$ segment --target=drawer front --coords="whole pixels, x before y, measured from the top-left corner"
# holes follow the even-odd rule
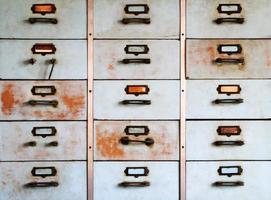
[[[242,118],[247,119],[253,119],[270,118],[271,114],[270,107],[271,109],[271,97],[269,91],[270,91],[271,83],[269,80],[249,80],[251,81],[243,80],[231,80],[227,81],[225,80],[221,81],[207,80],[203,81],[194,80],[188,81],[187,86],[188,93],[187,94],[187,102],[191,102],[187,106],[187,118],[190,119],[238,119]],[[197,91],[196,93],[192,91]]]
[[[128,40],[122,41],[110,40],[96,40],[94,43],[94,78],[97,79],[179,79],[179,41],[169,41],[171,40],[163,41],[160,40],[152,41],[143,40],[139,41]]]
[[[179,81],[96,81],[94,84],[94,118],[99,119],[179,119]]]
[[[186,124],[187,136],[186,140],[187,148],[187,159],[190,160],[271,160],[271,148],[269,142],[271,139],[271,134],[268,132],[271,128],[271,121],[187,121]]]
[[[227,0],[223,1],[217,0],[213,0],[210,4],[210,0],[187,0],[187,34],[188,38],[266,38],[270,37],[271,30],[271,26],[262,26],[262,24],[268,24],[271,19],[270,9],[271,7],[271,2],[268,0],[260,0],[256,1],[252,0]]]
[[[0,18],[2,19],[0,23],[0,30],[5,30],[0,33],[0,38],[86,38],[86,0],[64,0],[66,1],[58,0],[35,0],[37,1],[29,0],[18,0],[14,1],[6,0],[0,0]]]
[[[0,132],[2,133],[0,136],[0,150],[1,148],[0,160],[5,161],[16,161],[39,160],[86,160],[86,151],[85,153],[86,145],[86,122],[0,122]]]
[[[187,43],[187,77],[190,79],[231,79],[235,78],[242,79],[251,79],[270,78],[271,76],[271,56],[270,58],[271,50],[271,41],[267,40],[188,40]]]
[[[107,0],[94,0],[94,10],[99,10],[99,12],[94,12],[94,37],[97,38],[179,38],[179,0],[166,0],[168,1],[160,0],[126,0],[125,2],[120,0],[116,0],[109,3]]]
[[[0,177],[1,197],[4,199],[20,200],[24,199],[33,200],[49,200],[47,199],[56,200],[62,199],[69,200],[86,200],[87,187],[86,182],[86,162],[15,162],[11,163],[5,162],[0,164]]]
[[[94,158],[96,160],[179,160],[179,123],[174,121],[168,122],[170,121],[95,121],[94,126],[94,139],[95,143]]]
[[[201,200],[203,194],[210,199],[222,199],[220,200],[239,199],[253,200],[258,199],[265,200],[269,200],[271,195],[270,187],[271,181],[271,171],[270,173],[271,162],[187,162],[187,182],[186,189],[187,187],[186,200]],[[241,176],[239,174],[241,170]],[[229,185],[231,186],[224,186]]]
[[[42,119],[51,120],[82,120],[86,119],[86,83],[83,81],[25,81],[18,82],[6,81],[1,81],[0,85],[1,103],[0,120],[44,120]]]
[[[95,162],[94,165],[94,200],[99,200],[116,199],[121,200],[130,199],[155,200],[160,199],[175,200],[179,200],[179,196],[178,163],[176,162],[130,162]],[[142,186],[140,187],[133,187],[132,185]],[[139,176],[136,179],[135,176]]]
[[[87,63],[86,42],[82,40],[70,41],[72,40],[63,40],[59,41],[55,40],[0,40],[0,78],[3,79],[86,79]]]

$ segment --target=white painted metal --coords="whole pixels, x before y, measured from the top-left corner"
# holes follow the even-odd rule
[[[0,81],[0,91],[1,99],[0,108],[1,106],[0,115],[0,120],[68,120],[86,120],[86,82],[84,81],[17,81],[18,82],[10,81]],[[55,95],[46,95],[44,98],[40,95],[33,95],[31,90],[35,86],[53,86],[57,89]],[[44,103],[48,101],[57,101],[58,105],[54,108],[52,104],[48,105],[30,105],[28,102],[32,100],[37,101],[45,101]],[[48,89],[42,89],[38,92],[46,92]]]
[[[187,147],[186,151],[187,155],[187,160],[271,160],[271,147],[269,143],[271,136],[269,130],[271,130],[271,121],[186,121],[187,139],[186,141]],[[241,130],[240,135],[232,136],[229,137],[227,136],[218,135],[217,130],[218,126],[240,126]],[[245,145],[241,146],[217,146],[213,145],[213,142],[218,141],[236,141],[238,140],[243,141]]]
[[[51,59],[56,59],[56,63],[52,72],[51,79],[86,79],[87,63],[86,54],[86,42],[82,40],[73,41],[67,40],[0,40],[0,79],[49,79],[49,77],[52,66],[50,62]],[[52,43],[56,48],[55,54],[48,54],[44,56],[39,54],[32,54],[31,48],[38,43]],[[33,64],[29,64],[29,59],[33,59],[37,61]]]
[[[97,79],[179,79],[179,41],[168,41],[132,40],[123,40],[119,41],[115,40],[95,40],[94,43],[95,52],[94,53],[94,78]],[[126,45],[147,45],[150,51],[146,54],[141,54],[137,55],[131,54],[126,54],[125,49]],[[143,58],[152,60],[150,64],[138,64],[133,63],[129,64],[123,64],[121,61],[124,59],[141,59]]]
[[[179,119],[179,96],[180,88],[179,81],[96,81],[94,84],[94,118],[97,119]],[[130,94],[126,94],[125,89],[127,85],[148,85],[149,89],[150,89],[149,94],[136,96]],[[151,100],[151,105],[126,105],[120,104],[124,100]]]
[[[176,162],[105,162],[94,162],[94,186],[94,200],[104,200],[113,199],[124,200],[128,199],[137,200],[158,200],[156,199],[179,200],[179,190],[178,163]],[[126,167],[147,167],[149,170],[149,175],[145,177],[137,177],[139,178],[125,176],[124,169],[125,171]],[[134,182],[149,181],[151,186],[147,187],[134,188],[132,187],[123,188],[118,186],[119,182],[120,183],[124,181],[136,181]]]
[[[192,80],[187,82],[187,102],[189,102],[187,105],[187,119],[239,119],[243,118],[254,119],[262,119],[271,117],[271,99],[270,92],[271,82],[268,80],[223,80],[219,81],[213,80]],[[230,95],[224,94],[218,94],[217,87],[220,85],[227,85],[229,84],[240,85],[241,89],[240,94],[234,94]],[[213,101],[217,99],[239,99],[243,99],[243,103],[237,104],[214,104]]]
[[[0,122],[0,153],[1,151],[0,158],[1,161],[15,161],[38,160],[86,160],[86,122]],[[48,136],[44,137],[40,136],[34,136],[32,132],[34,127],[55,127],[57,133],[53,136]],[[48,146],[50,143],[55,141],[58,142],[58,146]],[[36,146],[26,146],[30,142],[36,142]],[[52,129],[42,129],[50,134]]]
[[[0,175],[1,199],[6,200],[10,199],[15,200],[20,200],[24,199],[33,200],[49,200],[47,199],[56,200],[62,199],[69,200],[86,200],[87,189],[86,180],[86,162],[2,162],[0,165]],[[55,167],[57,171],[56,176],[48,177],[45,178],[32,176],[31,171],[34,167]],[[33,182],[48,182],[55,181],[60,184],[56,187],[52,187],[28,188],[23,185]]]
[[[97,160],[179,160],[179,123],[176,121],[94,121],[94,159]],[[144,126],[148,127],[149,131],[148,135],[133,136],[125,133],[125,128],[128,126]],[[141,143],[132,143],[128,145],[123,145],[120,141],[121,137],[129,136],[129,139],[136,140],[145,140],[146,138],[150,138],[154,140],[154,144],[149,146]]]
[[[271,27],[265,24],[269,24],[271,17],[270,11],[271,5],[271,0],[227,0],[223,1],[217,0],[212,0],[212,3],[208,0],[187,0],[187,37],[190,38],[270,38],[271,34]],[[221,4],[233,4],[241,4],[242,9],[241,13],[230,14],[232,15],[218,13],[217,7]],[[244,18],[244,24],[231,23],[227,23],[217,24],[213,21],[219,18]]]
[[[270,187],[271,181],[271,171],[270,173],[271,162],[187,162],[187,191],[186,200],[202,200],[203,196],[211,200],[216,199],[226,200],[233,199],[240,199],[253,200],[258,199],[265,200],[269,200],[271,195]],[[217,171],[220,166],[241,166],[243,170],[242,176],[234,176],[230,177],[226,176],[219,176]],[[217,181],[244,181],[244,186],[234,187],[216,187],[211,185]]]
[[[6,0],[0,0],[0,16],[1,20],[0,25],[0,30],[5,30],[0,32],[0,38],[86,38],[86,0],[64,0],[66,1],[58,0],[18,0],[14,1]],[[45,3],[55,4],[56,8],[56,13],[43,15],[39,14],[32,14],[31,8],[33,4],[43,4]],[[42,23],[38,23],[30,24],[27,19],[34,18],[55,18],[58,20],[58,24]]]
[[[271,41],[269,40],[187,40],[187,67],[186,69],[188,79],[246,79],[248,78],[250,79],[271,78]],[[242,53],[228,55],[224,53],[220,54],[217,49],[219,45],[240,45],[242,49]],[[227,59],[244,59],[244,64],[218,64],[213,62],[218,58]],[[225,50],[234,50],[233,48],[229,49],[229,47]],[[225,48],[228,46],[224,46],[224,50]]]
[[[94,37],[97,38],[179,38],[179,0],[166,0],[168,1],[160,0],[128,0],[124,1],[118,0],[113,1],[103,0],[94,0]],[[147,4],[149,7],[149,14],[141,14],[137,15],[131,14],[126,14],[124,9],[127,4]],[[151,22],[150,24],[135,23],[129,24],[124,24],[120,21],[124,18],[150,18]]]

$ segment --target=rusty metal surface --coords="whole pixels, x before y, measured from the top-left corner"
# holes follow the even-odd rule
[[[1,104],[0,119],[3,120],[43,120],[41,119],[50,120],[82,120],[86,119],[86,82],[82,81],[47,81],[49,82],[29,81],[15,82],[9,81],[0,81],[0,88]],[[31,92],[32,87],[37,85],[40,86],[44,86],[50,85],[55,86],[56,90],[56,94],[43,97],[39,95],[33,95]],[[44,102],[36,102],[38,101],[46,101]]]
[[[94,139],[95,143],[94,150],[94,159],[97,160],[179,160],[179,122],[155,121],[95,121],[94,126]],[[125,128],[128,126],[147,126],[149,130],[149,134],[140,136],[128,135],[125,132]],[[145,140],[146,138],[150,138],[154,140],[154,144],[149,146],[144,144],[138,143],[132,143],[128,145],[125,145],[120,142],[120,138],[127,136],[131,139],[136,140]]]

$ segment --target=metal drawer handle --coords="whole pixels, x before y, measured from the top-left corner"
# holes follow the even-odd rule
[[[26,103],[32,106],[42,105],[44,106],[48,106],[57,107],[58,105],[58,101],[56,100],[51,100],[53,101],[47,100],[30,100],[27,102]]]
[[[29,18],[28,21],[30,24],[41,23],[46,23],[57,24],[58,22],[59,21],[55,18]]]
[[[213,145],[218,146],[243,146],[245,144],[244,141],[238,140],[234,141],[217,141],[213,142]]]
[[[243,19],[245,18],[218,18],[215,20],[214,21],[216,24],[229,23],[243,24],[245,20]]]
[[[149,18],[124,18],[120,21],[124,24],[136,23],[139,24],[149,24],[151,23],[151,19]]]
[[[30,59],[25,62],[32,65],[34,65],[36,63],[36,59],[32,58],[30,58]]]
[[[214,61],[214,63],[219,64],[225,64],[223,63],[228,64],[240,64],[244,65],[245,63],[244,58],[236,58],[238,59],[230,58],[216,58]]]
[[[58,142],[57,141],[53,141],[48,143],[44,146],[49,147],[54,147],[58,146]]]
[[[120,187],[146,187],[150,186],[150,182],[146,181],[142,181],[144,182],[122,182],[118,184]]]
[[[24,145],[22,146],[29,147],[33,147],[37,146],[37,145],[36,141],[29,141],[31,142],[24,143]]]
[[[141,58],[143,59],[123,59],[121,62],[124,64],[138,63],[141,64],[150,64],[151,63],[151,59],[145,58]]]
[[[243,186],[245,185],[244,182],[240,181],[232,182],[228,182],[216,181],[218,182],[215,182],[214,181],[213,186],[218,187],[234,187]]]
[[[59,186],[59,183],[54,181],[50,181],[52,182],[32,182],[25,184],[25,187],[32,188],[47,187],[55,187]]]
[[[131,143],[142,143],[148,146],[150,146],[154,144],[154,140],[151,138],[147,138],[144,140],[133,140],[128,138],[130,137],[125,137],[127,136],[123,137],[120,139],[120,143],[124,145],[129,145]]]
[[[150,105],[151,104],[151,100],[124,100],[120,102],[121,104],[126,105]]]
[[[237,99],[217,99],[212,102],[215,104],[239,104],[244,102],[243,99],[239,99],[241,98]]]

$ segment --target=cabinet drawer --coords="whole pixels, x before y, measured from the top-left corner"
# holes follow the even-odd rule
[[[1,198],[4,199],[20,200],[24,199],[33,200],[49,200],[47,199],[56,200],[62,199],[69,200],[87,200],[86,193],[86,162],[11,162],[13,163],[6,162],[2,162],[0,165],[0,176]]]
[[[0,30],[5,30],[0,32],[0,38],[86,38],[86,0],[64,0],[66,1],[58,0],[34,0],[18,0],[14,1],[6,0],[0,0],[0,18],[2,19],[0,23]]]
[[[179,123],[176,121],[95,121],[94,126],[94,139],[95,143],[94,158],[96,160],[175,160],[179,159]]]
[[[271,56],[270,58],[271,50],[271,40],[187,40],[187,77],[190,79],[232,79],[236,78],[241,79],[250,79],[271,78]]]
[[[219,199],[223,200],[236,199],[240,199],[253,200],[258,199],[265,200],[269,200],[271,195],[270,187],[271,181],[271,171],[270,173],[271,162],[187,162],[187,187],[186,200],[201,200],[203,194],[210,199]]]
[[[187,36],[190,38],[266,38],[270,37],[271,31],[271,26],[263,26],[263,24],[269,24],[271,17],[270,10],[271,6],[271,2],[268,0],[228,0],[222,1],[218,0],[214,0],[211,2],[208,0],[187,0]]]
[[[96,81],[94,84],[94,118],[99,119],[179,119],[179,81]]]
[[[131,199],[154,200],[160,199],[175,200],[179,200],[179,192],[178,163],[176,162],[105,162],[95,162],[94,165],[94,200],[118,199],[119,200]]]
[[[94,12],[94,37],[97,38],[179,38],[179,0],[166,0],[168,1],[160,0],[128,0],[124,1],[120,0],[111,1],[109,4],[108,0],[94,0],[94,10],[100,12]]]
[[[1,81],[0,85],[1,103],[0,120],[73,120],[82,120],[86,119],[86,81],[19,81],[15,82],[9,81]]]
[[[187,104],[187,118],[190,119],[238,119],[242,118],[247,119],[253,119],[270,118],[271,114],[271,99],[270,92],[271,82],[268,80],[233,80],[225,81],[227,80],[220,81],[208,80],[202,81],[196,80],[192,80],[187,82],[187,101],[190,104]]]
[[[32,40],[0,40],[0,78],[3,79],[86,79],[87,70],[86,41],[80,40]]]
[[[158,40],[142,40],[138,41],[132,40],[119,41],[113,40],[96,40],[94,43],[94,78],[97,79],[179,79],[179,41],[172,41],[168,40],[164,41]]]
[[[0,122],[0,150],[0,161],[15,161],[38,160],[86,160],[86,122]]]
[[[188,160],[271,160],[271,148],[269,142],[271,139],[271,134],[268,132],[271,128],[271,121],[186,121],[187,138],[186,139],[187,147],[186,151]]]

